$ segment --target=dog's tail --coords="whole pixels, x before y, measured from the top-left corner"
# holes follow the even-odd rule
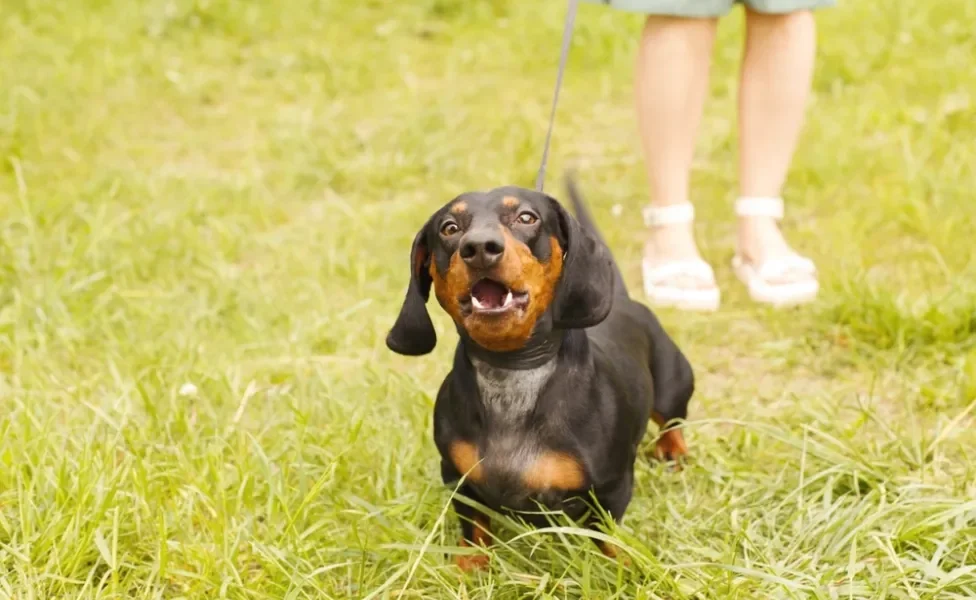
[[[583,230],[588,233],[607,248],[608,253],[610,254],[615,278],[614,288],[617,293],[625,296],[629,295],[624,279],[610,248],[601,234],[588,210],[576,183],[574,175],[571,171],[566,175],[565,182],[569,197],[572,203],[575,215]]]

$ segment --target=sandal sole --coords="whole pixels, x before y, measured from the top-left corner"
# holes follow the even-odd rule
[[[719,289],[690,291],[686,289],[656,286],[651,288],[645,287],[644,292],[649,302],[657,306],[678,308],[684,310],[710,312],[717,310],[720,305],[720,294]]]
[[[735,275],[746,288],[750,297],[753,301],[778,307],[794,306],[809,303],[815,299],[819,291],[819,281],[814,279],[786,284],[776,285],[767,284],[756,275],[754,269],[748,265],[740,265],[734,268]]]
[[[712,312],[719,308],[721,297],[720,290],[715,286],[709,288],[691,289],[678,287],[657,285],[647,282],[647,266],[643,267],[644,275],[644,282],[643,290],[650,304],[660,307],[670,307],[690,311]]]

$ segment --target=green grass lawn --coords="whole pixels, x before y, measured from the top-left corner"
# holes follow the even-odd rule
[[[624,523],[610,532],[631,557],[631,569],[620,568],[570,525],[545,534],[507,525],[487,572],[465,577],[451,563],[459,535],[431,437],[432,398],[450,363],[454,332],[443,312],[433,311],[441,342],[430,357],[393,356],[382,343],[406,289],[409,241],[431,211],[461,191],[511,183],[531,186],[544,137],[564,11],[564,2],[425,0],[410,2],[170,0],[5,0],[0,15],[0,599],[217,598],[973,598],[976,592],[976,262],[972,259],[976,227],[976,2],[849,0],[819,15],[819,60],[809,118],[786,192],[790,240],[821,266],[823,293],[815,305],[783,312],[755,307],[731,274],[735,180],[735,85],[741,42],[741,11],[722,22],[694,179],[701,243],[723,286],[724,306],[715,316],[658,311],[696,369],[699,383],[687,429],[693,457],[682,473],[641,461],[633,502]],[[641,19],[589,4],[581,7],[555,133],[548,190],[562,197],[560,173],[575,164],[597,218],[635,291],[639,294],[640,210],[647,196],[631,99],[632,65]]]

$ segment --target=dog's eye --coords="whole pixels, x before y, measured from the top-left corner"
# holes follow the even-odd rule
[[[455,234],[459,231],[459,227],[456,223],[452,221],[448,221],[442,225],[441,234],[446,237],[449,237]]]
[[[538,221],[538,217],[533,214],[529,212],[524,212],[519,215],[517,219],[518,223],[525,225],[533,225]]]

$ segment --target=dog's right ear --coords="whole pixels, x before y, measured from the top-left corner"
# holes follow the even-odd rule
[[[415,236],[410,253],[410,276],[408,288],[399,314],[386,339],[386,344],[389,349],[399,354],[410,356],[418,356],[430,353],[436,345],[436,332],[427,309],[426,304],[429,298],[432,281],[429,271],[431,255],[427,241],[428,221]]]

